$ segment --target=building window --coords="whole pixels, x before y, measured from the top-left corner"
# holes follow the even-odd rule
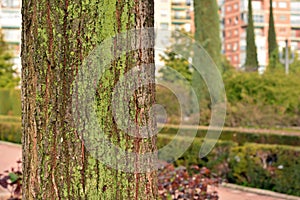
[[[189,23],[187,23],[184,25],[185,31],[190,32],[191,30],[191,24]]]
[[[2,29],[3,34],[4,36],[4,40],[8,42],[20,42],[21,40],[21,31],[18,29]]]
[[[2,0],[1,6],[4,8],[19,8],[20,6],[20,0]]]
[[[299,13],[300,9],[300,2],[291,2],[291,11],[298,11]]]
[[[167,17],[168,15],[168,11],[164,9],[165,10],[160,10],[160,13],[161,17]]]
[[[227,44],[227,50],[231,50],[231,44]]]
[[[241,20],[245,22],[243,23],[248,23],[248,18],[246,17],[248,17],[246,13],[242,13],[241,16]]]
[[[252,1],[252,4],[253,10],[261,10],[262,8],[262,2],[260,1]]]
[[[235,3],[234,5],[234,9],[237,10],[238,8],[238,3]]]
[[[191,19],[191,14],[190,10],[187,10],[186,13],[186,19]]]
[[[287,2],[278,2],[278,7],[281,8],[287,8]]]
[[[234,57],[234,61],[238,61],[238,56],[236,54]]]
[[[272,7],[275,8],[277,7],[277,2],[272,2]]]
[[[238,24],[239,18],[238,20],[238,15],[236,18],[235,16],[234,23],[235,25]]]
[[[255,28],[255,35],[258,36],[263,36],[263,29],[259,28]]]
[[[300,15],[291,15],[291,24],[295,25],[299,25],[300,23]]]
[[[280,28],[279,31],[281,32],[285,32],[287,30],[284,28]]]
[[[287,20],[287,16],[285,15],[280,15],[279,18],[280,21],[286,21]]]
[[[177,11],[174,13],[174,18],[177,19],[185,19],[186,17],[186,13],[185,12]]]
[[[169,24],[167,23],[160,23],[160,29],[164,30],[168,30],[169,26]]]
[[[238,43],[234,43],[233,46],[232,50],[235,51],[237,51],[238,47]]]
[[[264,16],[262,15],[253,15],[253,21],[257,23],[263,23],[264,21]]]
[[[232,7],[231,6],[227,6],[227,11],[229,11],[229,13],[232,9]]]
[[[180,30],[182,27],[180,25],[176,24],[175,26],[175,30]]]
[[[236,30],[238,29],[234,30],[234,35],[238,35],[238,30]]]

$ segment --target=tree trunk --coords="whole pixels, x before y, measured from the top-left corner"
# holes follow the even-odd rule
[[[74,103],[74,97],[84,96],[85,91],[76,90],[76,82],[86,57],[105,39],[127,30],[154,27],[154,0],[27,0],[23,0],[22,9],[23,20],[22,29],[22,119],[23,134],[22,138],[23,152],[23,199],[113,199],[157,199],[156,174],[154,170],[149,170],[142,171],[137,163],[143,162],[151,166],[155,156],[143,161],[139,160],[139,156],[132,158],[123,157],[127,163],[134,161],[134,169],[126,171],[122,166],[108,165],[95,154],[84,141],[85,127],[78,129],[81,119],[73,116],[77,109]],[[154,42],[137,31],[136,39],[141,48],[129,52],[114,59],[98,82],[95,97],[97,105],[97,118],[101,128],[111,143],[128,152],[135,152],[139,154],[156,151],[156,138],[150,134],[157,129],[150,108],[154,101],[154,67],[142,67],[154,63]],[[115,118],[113,110],[113,96],[120,98],[132,93],[129,102],[123,101],[117,102],[117,107],[128,107],[130,111],[129,118],[138,126],[145,125],[147,129],[134,129],[132,136],[127,133],[132,129],[125,130],[119,127],[117,121],[128,121],[128,116],[123,114]],[[145,78],[148,82],[147,87],[138,87],[132,92],[129,87],[114,88],[122,78],[129,78],[125,74],[131,71],[135,65],[139,71],[137,80]],[[110,52],[112,56],[117,55],[121,44],[115,39]],[[117,151],[114,155],[110,155],[110,160],[117,165],[121,159]],[[150,48],[143,48],[143,43],[150,42]],[[125,44],[132,45],[130,40]],[[145,134],[149,137],[141,138]]]

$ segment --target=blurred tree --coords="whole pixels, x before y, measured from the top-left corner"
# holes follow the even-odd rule
[[[246,55],[245,70],[248,71],[257,71],[258,67],[257,50],[257,48],[255,42],[254,26],[253,21],[252,4],[252,0],[248,0],[248,22],[246,38],[247,45],[246,50]]]
[[[268,66],[270,69],[271,70],[275,68],[279,65],[278,47],[276,37],[275,25],[274,21],[273,10],[273,0],[270,0],[270,4],[269,19],[268,39],[268,48],[269,62],[269,66]]]
[[[0,29],[0,88],[13,88],[18,85],[20,79],[17,77],[17,73],[15,69],[13,69],[13,64],[12,59],[13,57],[10,52],[7,43],[4,41],[2,31]]]
[[[161,79],[165,81],[174,82],[183,81],[183,77],[184,78],[189,82],[191,82],[192,78],[192,68],[188,60],[190,58],[192,58],[192,52],[193,52],[191,48],[192,46],[191,41],[192,43],[192,38],[191,34],[188,33],[182,30],[183,31],[178,32],[174,32],[172,38],[174,42],[172,44],[165,52],[164,50],[164,54],[160,55],[161,60],[164,61],[166,67],[163,67],[158,71],[162,74]],[[179,52],[179,51],[183,54],[179,55],[174,52]]]
[[[221,64],[222,60],[221,55],[221,50],[220,27],[220,23],[219,18],[217,1],[207,0],[194,0],[195,26],[196,30],[195,35],[195,40],[201,44],[211,57],[222,73],[223,71]]]

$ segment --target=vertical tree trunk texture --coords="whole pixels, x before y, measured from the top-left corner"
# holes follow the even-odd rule
[[[23,134],[22,138],[23,152],[23,199],[113,199],[157,199],[156,178],[156,172],[136,173],[126,173],[107,166],[92,156],[85,146],[80,134],[76,129],[76,123],[72,115],[72,106],[73,84],[84,59],[94,48],[106,38],[131,29],[154,27],[154,0],[148,0],[23,0],[22,5],[23,22],[22,27],[22,119]],[[123,130],[119,129],[114,120],[111,107],[113,88],[121,77],[133,67],[154,63],[154,48],[137,50],[115,60],[111,65],[104,78],[99,81],[99,87],[97,91],[97,112],[104,131],[114,143],[124,149],[140,153],[156,151],[155,137],[150,137],[145,139],[133,138],[127,135]],[[156,129],[150,114],[150,108],[154,101],[154,85],[149,83],[149,86],[140,88],[134,92],[130,105],[133,111],[132,116],[137,123],[150,126],[150,130]],[[150,80],[154,79],[154,71],[151,67],[143,71]],[[141,95],[145,101],[138,101]],[[145,134],[136,131],[136,135]]]

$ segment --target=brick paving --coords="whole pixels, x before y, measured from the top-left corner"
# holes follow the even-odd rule
[[[22,158],[21,147],[20,145],[13,144],[0,141],[0,173],[6,170],[12,169],[10,168],[13,167],[17,167],[17,163],[16,162]]]
[[[221,187],[219,187],[215,190],[218,191],[219,196],[219,200],[283,200],[280,198],[276,198],[268,196],[255,194],[254,193],[250,193],[238,190],[234,190],[229,188]]]

